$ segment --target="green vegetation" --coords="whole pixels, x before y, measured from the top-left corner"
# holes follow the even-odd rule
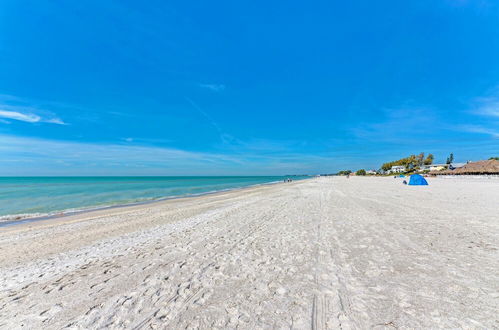
[[[450,154],[446,161],[446,164],[451,164],[453,162],[454,158],[453,153],[450,153]]]
[[[416,161],[416,157],[415,155],[411,155],[411,156],[394,161],[388,162],[389,163],[384,163],[381,168],[385,171],[386,171],[390,170],[392,166],[404,166],[407,168],[406,169],[410,167],[415,165]]]
[[[425,156],[423,152],[419,154],[416,158],[416,165],[418,166],[422,166],[424,161],[424,156]]]
[[[366,171],[363,169],[361,169],[357,171],[356,174],[357,175],[361,176],[365,176],[366,175]]]
[[[489,160],[499,160],[499,157],[490,157]]]
[[[340,171],[336,174],[339,175],[348,175],[352,173],[352,171],[348,170],[343,170],[345,171]]]
[[[434,157],[432,154],[428,154],[428,155],[424,161],[424,165],[431,165],[433,163]]]
[[[420,167],[424,165],[430,165],[433,163],[434,157],[431,153],[425,159],[425,155],[423,152],[418,155],[413,155],[394,161],[388,162],[383,164],[381,168],[382,170],[386,171],[390,170],[392,166],[404,166],[407,171],[415,169]]]

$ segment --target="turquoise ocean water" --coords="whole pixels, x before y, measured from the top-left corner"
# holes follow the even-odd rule
[[[218,177],[0,177],[0,219],[5,221],[22,218],[49,215],[65,211],[75,211],[142,202],[166,198],[188,196],[261,184],[283,181],[285,177],[279,176],[239,176],[223,177]],[[293,177],[293,179],[302,179],[306,177]]]

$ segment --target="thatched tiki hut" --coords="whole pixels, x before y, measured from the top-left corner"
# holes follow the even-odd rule
[[[443,175],[482,175],[499,174],[499,161],[492,159],[490,160],[486,160],[474,162],[471,162],[461,167],[454,170],[447,170],[439,172],[430,172],[430,174]]]

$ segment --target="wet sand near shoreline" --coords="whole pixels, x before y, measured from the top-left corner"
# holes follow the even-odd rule
[[[499,306],[499,218],[498,214],[499,180],[429,178],[429,186],[409,187],[392,178],[329,177],[257,187],[190,198],[85,213],[0,229],[0,328],[126,328],[139,329],[162,328],[296,328],[300,329],[375,328],[499,328],[497,313]]]

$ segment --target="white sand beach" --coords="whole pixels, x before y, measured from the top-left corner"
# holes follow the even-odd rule
[[[296,329],[435,328],[499,328],[499,179],[429,178],[430,186],[404,186],[399,179],[387,178],[333,177],[256,187],[235,191],[123,208],[97,211],[0,229],[0,329],[118,328],[139,329],[162,328],[243,329],[292,328]]]

